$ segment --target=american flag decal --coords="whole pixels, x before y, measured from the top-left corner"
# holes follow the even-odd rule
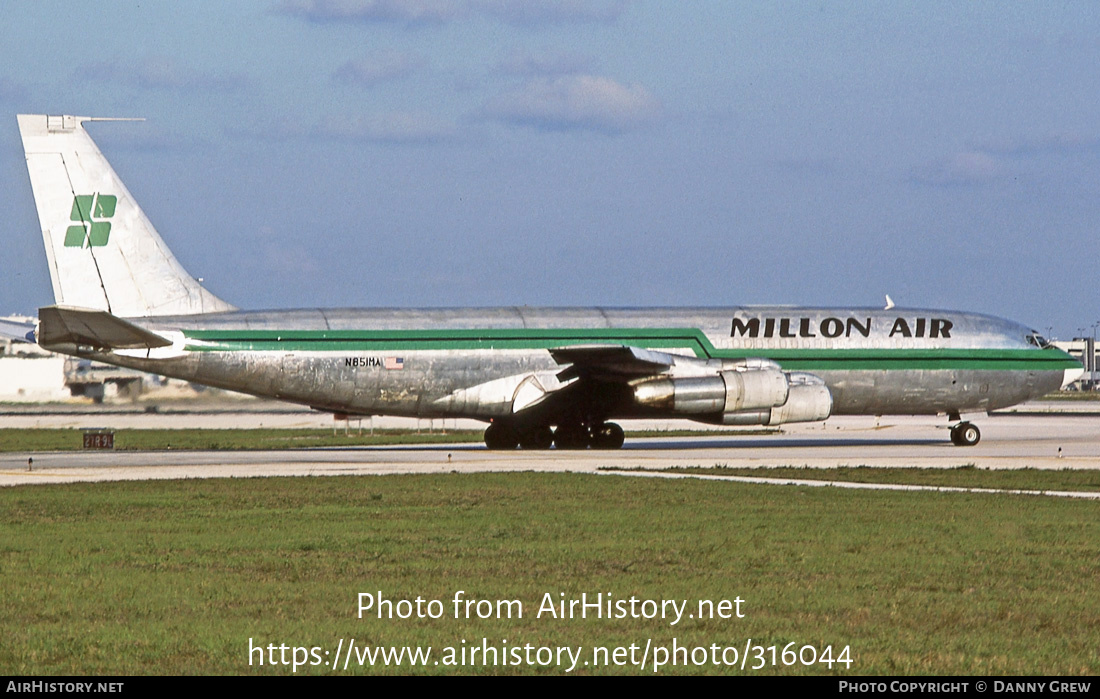
[[[404,367],[404,357],[384,357],[384,368],[387,370],[402,370]]]

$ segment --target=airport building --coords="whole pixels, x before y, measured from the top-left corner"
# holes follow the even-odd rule
[[[1053,344],[1082,362],[1085,372],[1079,380],[1072,385],[1070,390],[1097,390],[1100,386],[1100,376],[1097,372],[1096,337],[1079,337],[1069,341],[1055,341]]]
[[[0,337],[0,402],[57,402],[83,396],[99,403],[106,398],[121,397],[136,397],[152,382],[157,382],[159,378],[142,372],[65,356],[44,350],[36,344],[16,341]],[[10,317],[6,320],[23,321],[34,319],[21,317]]]
[[[16,342],[0,339],[0,402],[52,402],[69,398],[72,394],[64,382],[65,357],[41,349],[36,345]]]

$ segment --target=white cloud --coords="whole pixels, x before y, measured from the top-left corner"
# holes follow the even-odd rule
[[[365,87],[370,87],[383,83],[407,78],[417,71],[424,63],[420,58],[409,54],[398,52],[390,52],[344,63],[332,74],[336,79]]]
[[[640,85],[624,85],[605,77],[589,75],[570,75],[553,78],[535,79],[516,89],[493,98],[485,107],[485,115],[509,123],[549,130],[590,130],[608,133],[621,133],[649,122],[660,116],[661,104],[650,92]]]
[[[454,139],[458,133],[455,124],[426,113],[413,111],[394,111],[370,115],[329,115],[317,122],[309,123],[290,117],[273,119],[263,123],[251,122],[247,127],[227,129],[227,133],[233,137],[266,140],[331,140],[366,143],[397,144],[415,145],[437,143]]]
[[[437,24],[455,19],[465,12],[465,3],[460,0],[284,0],[277,6],[276,11],[310,21],[319,23],[342,22],[426,24]]]
[[[421,112],[405,112],[398,111],[375,115],[327,119],[312,131],[316,135],[344,140],[410,144],[439,142],[453,138],[456,134],[456,128],[452,123]]]
[[[282,277],[300,278],[304,276],[322,276],[326,267],[315,256],[316,251],[306,246],[293,243],[287,243],[276,240],[273,228],[265,225],[253,236],[254,240],[253,254],[246,257],[248,267],[265,278]]]
[[[510,24],[523,25],[555,24],[593,22],[615,22],[629,3],[625,0],[471,0],[471,5],[475,9],[498,18]]]
[[[940,186],[976,185],[1011,176],[1021,170],[1023,161],[1046,159],[1057,156],[1069,156],[1100,153],[1100,138],[1077,133],[1065,133],[1059,132],[1046,135],[996,139],[985,142],[915,169],[911,178],[916,182]]]
[[[996,176],[1000,170],[997,161],[987,153],[979,151],[970,151],[957,154],[948,162],[947,172],[961,179],[979,180]]]
[[[1005,139],[989,142],[983,150],[1011,157],[1031,157],[1050,154],[1066,154],[1095,152],[1100,146],[1100,137],[1074,132],[1053,132],[1042,136],[1023,137],[1012,139]]]
[[[629,4],[629,0],[283,0],[276,7],[276,12],[317,23],[343,23],[347,22],[374,23],[439,24],[476,15],[489,16],[510,24],[530,26],[535,25],[616,21]]]
[[[78,77],[102,82],[120,84],[144,90],[172,90],[176,91],[201,90],[230,91],[246,85],[246,79],[236,74],[218,74],[199,71],[183,65],[171,58],[154,56],[131,62],[105,61],[85,65],[77,71]]]
[[[1001,177],[1006,173],[1001,162],[989,152],[978,150],[968,150],[932,163],[918,169],[914,174],[914,179],[924,184],[941,185],[970,185],[983,183]]]
[[[502,73],[527,77],[543,77],[587,73],[593,69],[593,60],[589,57],[571,53],[564,53],[533,55],[517,51],[499,63],[497,69]]]

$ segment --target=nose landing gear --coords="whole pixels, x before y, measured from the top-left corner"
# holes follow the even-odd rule
[[[957,446],[975,446],[980,440],[981,434],[978,427],[968,422],[962,422],[950,428],[951,442]]]

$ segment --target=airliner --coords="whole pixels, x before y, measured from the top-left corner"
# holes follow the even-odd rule
[[[616,449],[624,444],[624,431],[615,420],[681,418],[714,425],[777,425],[825,420],[833,415],[943,415],[949,424],[953,444],[976,445],[981,431],[963,415],[984,413],[1042,396],[1081,376],[1082,365],[1025,325],[982,314],[915,308],[702,307],[698,308],[485,308],[240,310],[211,293],[181,266],[84,128],[94,118],[62,115],[17,116],[50,271],[55,303],[40,309],[33,337],[45,349],[225,389],[297,403],[337,414],[477,419],[488,424],[483,437],[489,449]]]

